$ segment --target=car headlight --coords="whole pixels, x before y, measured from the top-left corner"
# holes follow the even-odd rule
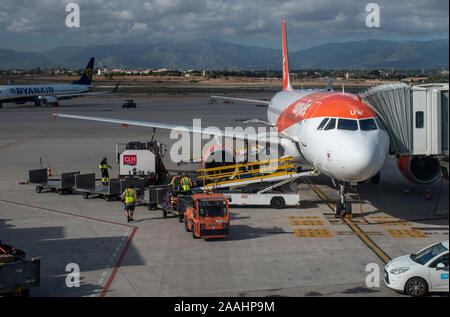
[[[398,275],[403,273],[409,270],[409,267],[401,267],[399,268],[393,269],[389,272],[395,275]]]

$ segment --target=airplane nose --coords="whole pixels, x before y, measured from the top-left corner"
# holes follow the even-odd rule
[[[347,139],[347,144],[342,150],[340,160],[341,179],[348,181],[362,181],[370,178],[379,172],[384,164],[387,154],[387,148],[385,140],[382,136],[372,136],[370,137],[362,137]]]

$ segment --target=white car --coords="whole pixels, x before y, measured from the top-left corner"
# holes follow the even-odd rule
[[[423,296],[429,292],[449,292],[449,241],[446,240],[427,247],[415,254],[407,255],[394,259],[385,266],[385,283],[388,287],[397,291],[404,292],[409,295],[415,297]]]

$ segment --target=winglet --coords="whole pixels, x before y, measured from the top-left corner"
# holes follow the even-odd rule
[[[121,81],[119,81],[111,92],[112,93],[116,92],[119,86],[120,82]]]
[[[283,83],[282,90],[292,90],[292,87],[290,81],[289,65],[288,60],[288,50],[286,38],[286,32],[285,21],[283,18],[282,23],[282,48],[283,78]]]
[[[334,78],[330,78],[328,83],[327,90],[329,91],[333,91],[332,84],[334,80]]]

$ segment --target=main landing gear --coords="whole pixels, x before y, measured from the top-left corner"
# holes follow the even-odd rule
[[[348,183],[342,182],[343,183],[338,183],[339,188],[340,200],[335,203],[334,211],[335,213],[335,217],[340,217],[351,216],[352,214],[352,206],[350,202],[346,201],[346,197],[349,185]]]

